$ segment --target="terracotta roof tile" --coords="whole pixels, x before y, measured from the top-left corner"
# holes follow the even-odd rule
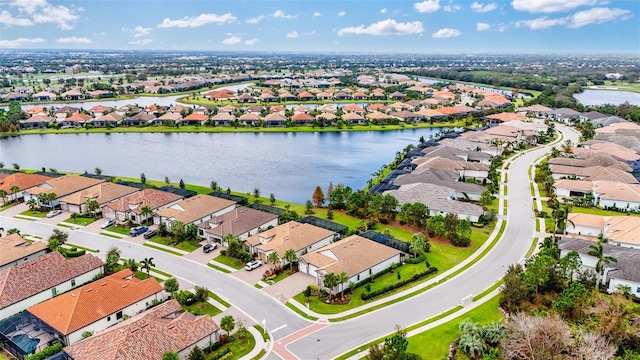
[[[11,187],[14,186],[18,186],[21,190],[25,190],[34,186],[39,185],[47,181],[52,179],[51,177],[42,175],[34,174],[27,174],[18,172],[8,176],[0,179],[0,189],[5,190],[8,194],[12,194]]]
[[[252,236],[246,240],[249,244],[256,246],[264,252],[275,251],[282,258],[287,249],[291,249],[298,251],[326,238],[337,234],[332,231],[309,224],[304,224],[292,221],[274,228]]]
[[[156,209],[162,206],[178,200],[182,198],[181,196],[167,192],[155,189],[144,189],[144,190],[137,192],[109,203],[107,206],[113,210],[121,212],[126,212],[131,211],[140,215],[141,210],[144,206],[148,206],[152,209]]]
[[[235,202],[217,197],[201,194],[185,199],[175,204],[157,211],[156,215],[162,217],[179,221],[186,225],[230,206],[234,206]]]

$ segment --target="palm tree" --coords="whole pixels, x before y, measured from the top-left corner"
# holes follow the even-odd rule
[[[599,288],[600,282],[604,274],[605,264],[607,267],[610,266],[611,262],[617,262],[617,259],[611,256],[604,254],[603,243],[601,240],[597,244],[589,246],[589,250],[587,254],[594,257],[598,260],[596,266],[596,270],[598,277],[597,276],[596,288]]]
[[[37,204],[36,199],[32,198],[31,198],[26,202],[29,209],[31,211],[35,211],[36,207],[37,209]]]
[[[344,271],[337,275],[337,280],[338,282],[341,286],[341,297],[344,297],[344,284],[348,282],[349,281],[349,277],[346,272],[344,272]]]
[[[6,204],[7,193],[6,190],[2,189],[0,189],[0,200],[1,198],[3,200],[3,204]]]
[[[19,186],[15,185],[12,185],[10,188],[10,190],[13,195],[13,201],[17,201],[17,197],[18,195],[17,193],[21,190]]]
[[[88,209],[90,214],[95,218],[96,214],[95,212],[99,209],[99,202],[95,199],[91,199],[91,198],[86,200],[87,206]]]
[[[414,256],[415,257],[422,253],[424,250],[426,246],[426,240],[423,234],[419,233],[417,233],[413,235],[410,245],[409,250]]]
[[[149,257],[151,258],[146,258],[140,262],[140,264],[144,270],[146,270],[148,276],[150,277],[150,271],[151,267],[154,267],[155,265],[153,262],[153,257]]]
[[[293,249],[289,249],[285,251],[284,258],[292,268],[294,262],[298,261],[297,260],[297,256],[296,253]]]
[[[324,275],[323,280],[324,286],[329,289],[330,294],[333,294],[335,288],[338,284],[338,277],[336,274],[332,273],[328,273]]]
[[[268,254],[267,260],[270,264],[271,262],[276,268],[276,263],[277,265],[280,261],[278,254],[274,251]]]
[[[150,207],[145,205],[140,209],[142,218],[145,218],[145,221],[148,221],[153,212],[151,208]]]

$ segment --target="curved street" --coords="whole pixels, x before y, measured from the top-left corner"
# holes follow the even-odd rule
[[[331,359],[362,344],[393,332],[396,325],[406,327],[443,312],[457,305],[467,295],[477,294],[493,284],[503,276],[507,266],[520,261],[531,245],[535,227],[527,170],[534,160],[550,151],[551,146],[547,145],[524,154],[512,161],[508,173],[508,209],[507,222],[503,236],[492,250],[474,265],[457,276],[423,293],[398,303],[344,322],[334,323],[297,340],[286,348],[299,359]],[[303,319],[270,296],[238,279],[224,274],[194,261],[140,245],[79,230],[69,232],[69,243],[99,249],[102,254],[113,244],[122,250],[122,257],[139,259],[152,256],[159,269],[199,285],[205,286],[232,304],[260,325],[264,318],[268,330],[278,329],[272,335],[276,342],[286,336],[311,325],[309,321]],[[15,227],[25,233],[47,237],[56,226],[41,223],[0,216],[0,227],[7,229]],[[557,129],[575,144],[578,139],[578,133],[560,124]],[[267,358],[278,359],[276,353],[271,353]]]

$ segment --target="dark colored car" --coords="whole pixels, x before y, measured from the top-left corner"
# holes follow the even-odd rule
[[[151,230],[146,232],[145,232],[143,236],[146,239],[150,239],[154,237],[158,234],[158,231],[156,230]]]
[[[139,226],[131,229],[129,235],[133,237],[144,233],[147,232],[148,228],[147,226]]]

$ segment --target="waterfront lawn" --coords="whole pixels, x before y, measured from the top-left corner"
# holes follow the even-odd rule
[[[36,211],[27,210],[25,211],[20,213],[20,215],[35,217],[41,218],[45,218],[47,213],[48,212],[43,212],[35,210]]]
[[[224,255],[219,255],[213,259],[215,261],[233,268],[238,270],[244,268],[245,264],[242,260],[237,259]]]
[[[503,320],[503,316],[498,309],[498,305],[500,296],[498,295],[481,305],[465,314],[463,314],[448,322],[409,338],[409,344],[406,352],[419,354],[424,359],[442,359],[446,357],[450,343],[456,339],[459,334],[459,326],[464,320],[469,319],[482,325]]]

